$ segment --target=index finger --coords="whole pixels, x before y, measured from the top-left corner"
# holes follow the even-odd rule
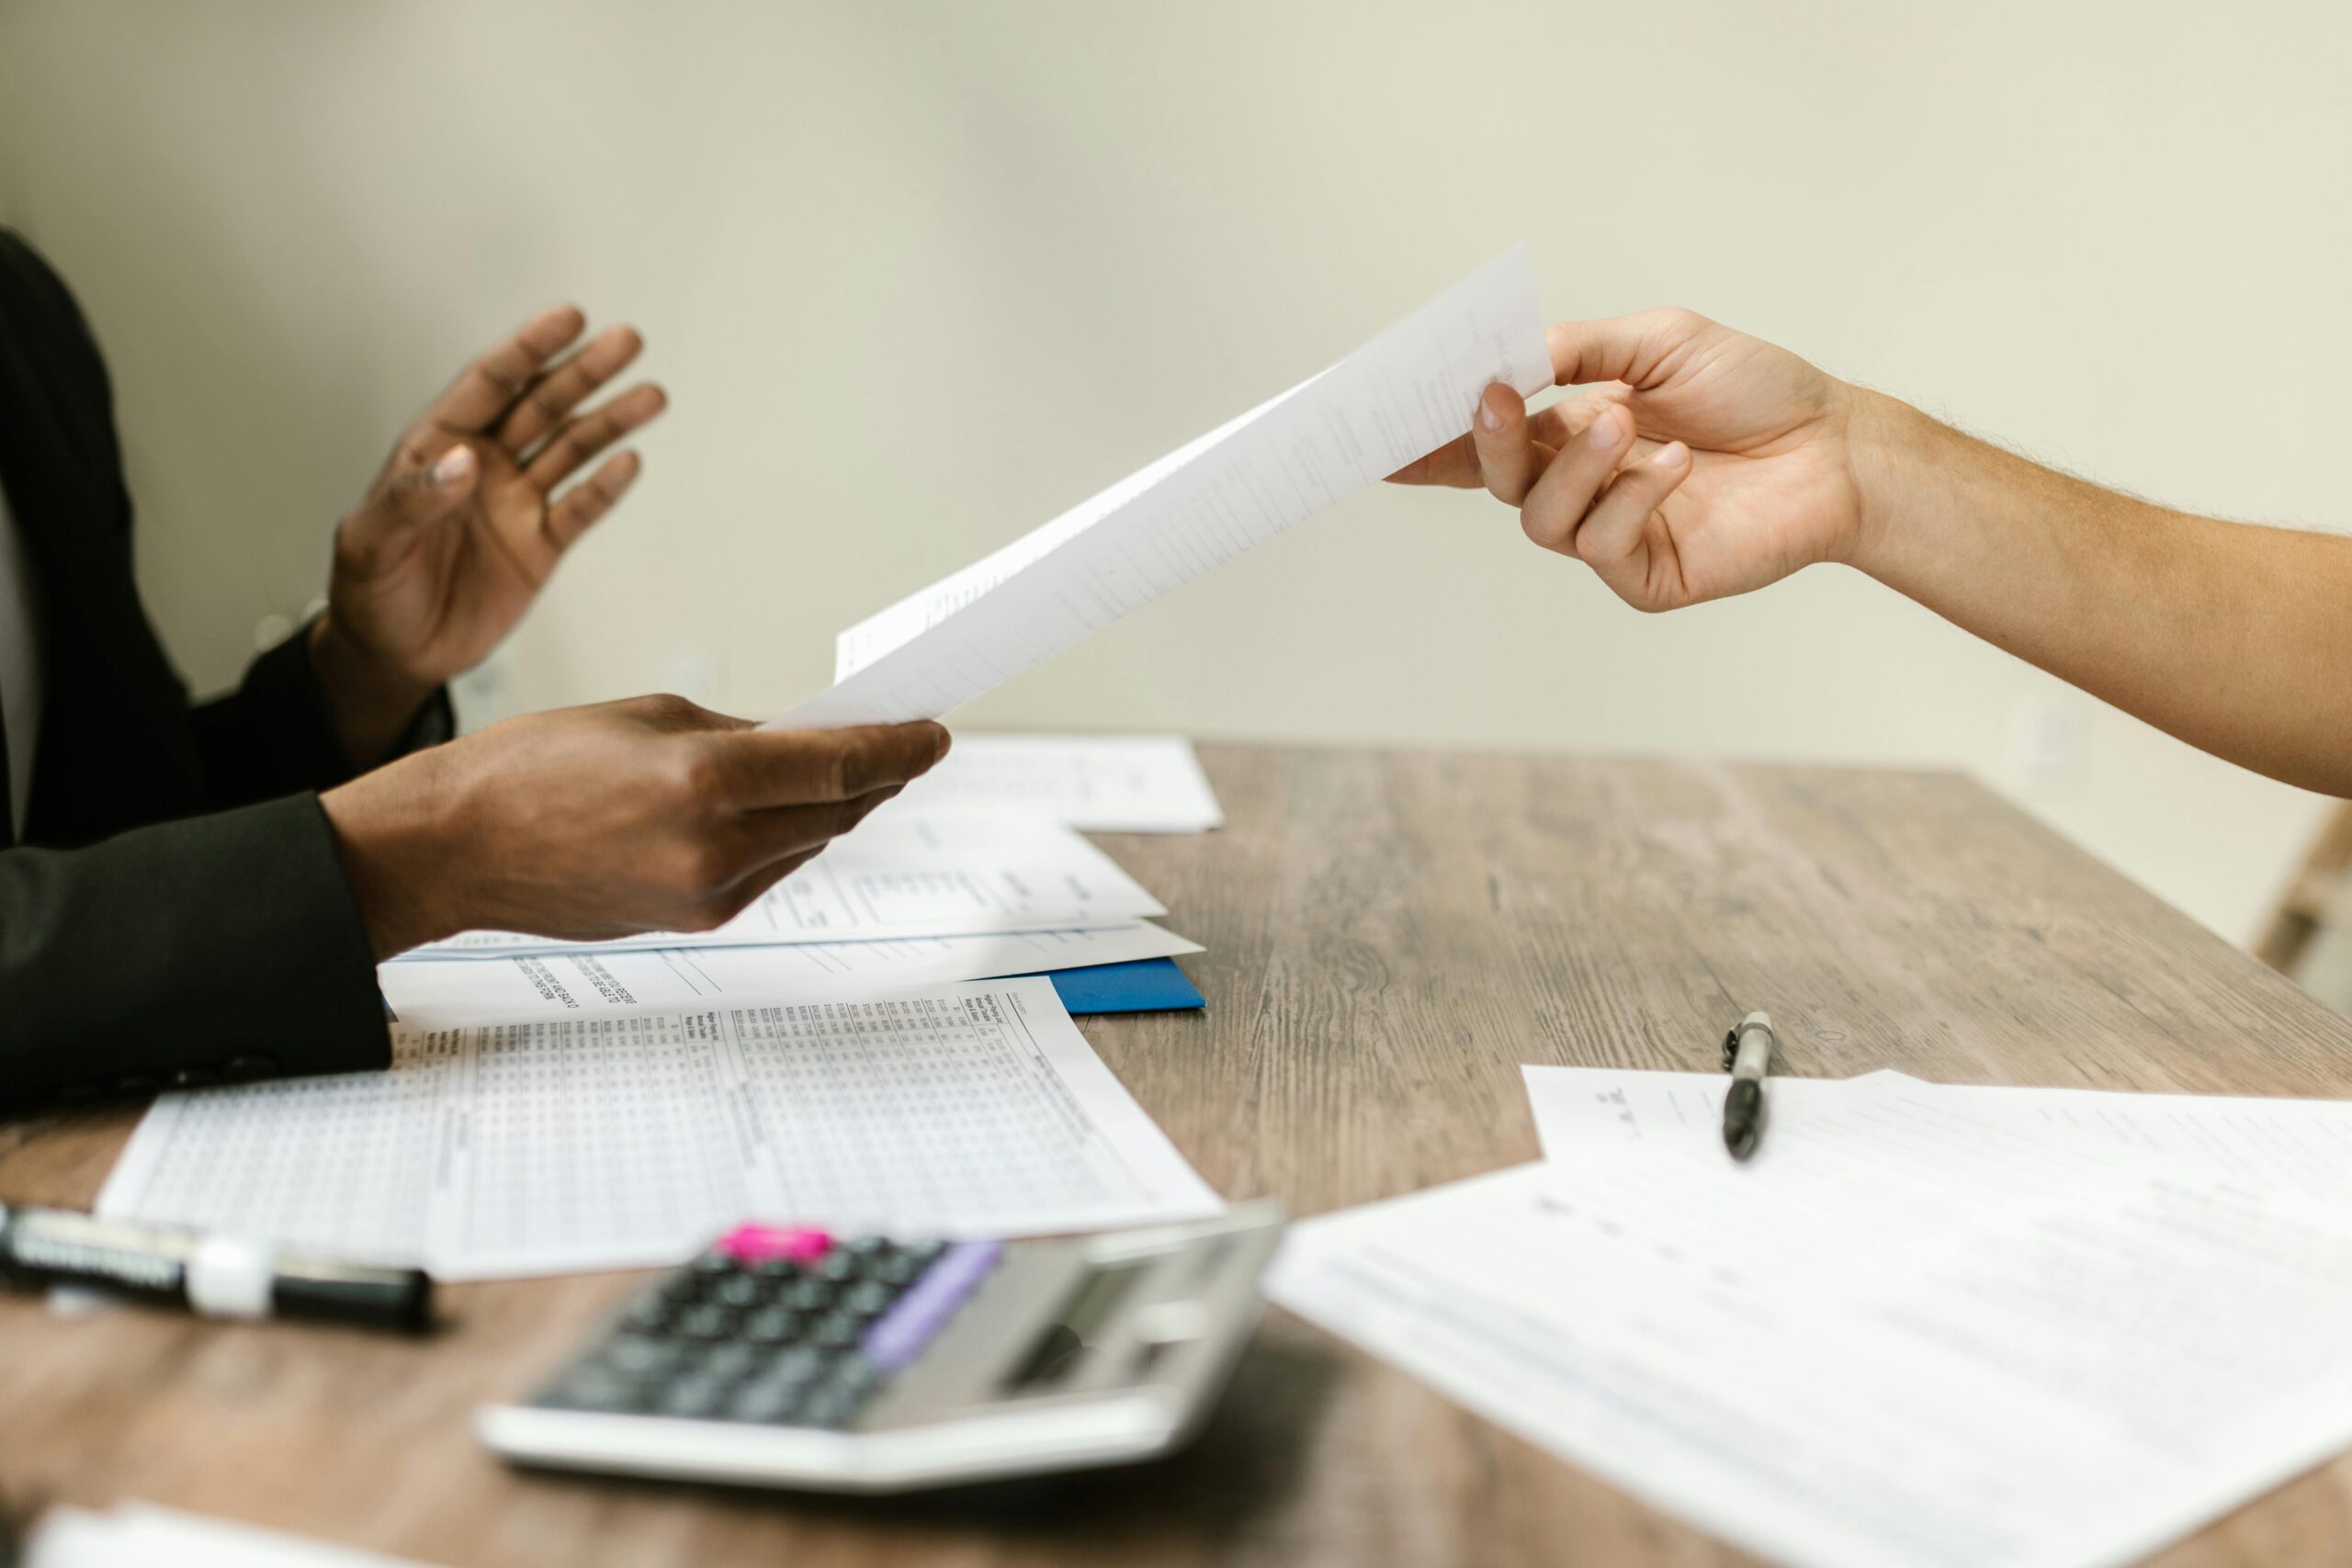
[[[568,304],[551,308],[534,317],[511,336],[472,362],[426,411],[426,417],[444,427],[469,433],[485,433],[527,391],[542,366],[578,337],[586,323],[583,313]]]
[[[902,724],[868,726],[835,730],[775,730],[756,728],[714,734],[708,742],[728,755],[731,805],[748,808],[849,800],[920,777],[948,752],[949,733],[933,720],[917,720]]]

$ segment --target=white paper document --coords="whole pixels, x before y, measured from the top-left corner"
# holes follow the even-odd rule
[[[2074,1568],[2127,1563],[2352,1443],[2352,1217],[2346,1204],[2070,1137],[2018,1137],[2012,1114],[1930,1106],[1903,1082],[1771,1080],[1770,1124],[1755,1159],[1735,1165],[1720,1145],[1721,1076],[1530,1068],[1544,1100],[1545,1162],[1296,1225],[1270,1280],[1274,1298],[1537,1442],[1763,1557],[1826,1568]]]
[[[829,728],[940,716],[1466,432],[1483,389],[1499,380],[1527,394],[1554,383],[1525,247],[1509,252],[1329,368],[1102,491],[1003,548],[840,634],[834,685],[774,722],[780,728]]]
[[[406,1562],[239,1523],[193,1515],[141,1503],[123,1503],[104,1513],[61,1506],[46,1512],[26,1545],[22,1568],[420,1568]]]
[[[1167,910],[1102,852],[1071,830],[1041,819],[1003,816],[955,817],[903,809],[893,800],[720,928],[701,932],[655,932],[603,942],[577,943],[514,932],[473,931],[413,950],[393,963],[574,950],[594,951],[851,942],[1124,925]]]
[[[1179,735],[1058,735],[958,733],[947,759],[907,787],[900,802],[916,809],[969,815],[1009,814],[1044,817],[1082,832],[1195,833],[1222,826],[1223,814],[1190,740]]]
[[[790,945],[532,953],[386,964],[379,971],[379,985],[396,1021],[414,1028],[439,1029],[538,1019],[785,1000],[860,999],[937,984],[1172,956],[1203,951],[1198,944],[1146,921],[1100,929]]]
[[[1037,1234],[1204,1215],[1222,1205],[1087,1045],[1046,978],[938,987],[889,999],[712,1009],[443,1031],[395,1029],[390,1070],[162,1096],[142,1120],[98,1199],[99,1213],[308,1246],[358,1258],[420,1265],[453,1280],[673,1264],[737,1222],[764,1221],[938,1235]]]

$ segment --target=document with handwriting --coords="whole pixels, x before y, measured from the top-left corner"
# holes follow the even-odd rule
[[[142,1120],[98,1199],[100,1213],[313,1247],[345,1256],[423,1266],[449,1280],[673,1264],[742,1220],[952,1235],[1030,1235],[1202,1215],[1222,1205],[1092,1052],[1044,977],[942,987],[883,1000],[732,1007],[441,1031],[395,1029],[390,1069],[162,1096]]]
[[[2105,1152],[2074,1138],[2011,1138],[1871,1085],[1774,1079],[1770,1124],[1755,1160],[1736,1165],[1720,1145],[1721,1077],[1543,1068],[1570,1098],[1547,1128],[1545,1162],[1298,1224],[1270,1280],[1274,1298],[1539,1443],[1768,1560],[1830,1568],[2075,1568],[2130,1562],[2352,1442],[2352,1352],[2338,1330],[2352,1315],[2352,1213],[2290,1190]]]
[[[1554,384],[1528,254],[1521,245],[1464,279],[1329,368],[1164,457],[956,574],[913,594],[839,636],[835,685],[773,722],[780,728],[829,728],[940,716],[1466,432],[1480,392],[1499,380],[1527,394]]]
[[[775,1001],[859,999],[931,985],[1172,956],[1203,951],[1200,945],[1148,921],[1109,928],[864,942],[636,950],[574,950],[386,964],[379,969],[379,985],[397,1021],[413,1028],[438,1029],[539,1019]]]
[[[473,931],[416,949],[393,963],[576,950],[601,951],[866,941],[1121,925],[1167,910],[1102,851],[1073,831],[1042,819],[1002,816],[953,817],[899,809],[894,800],[758,899],[734,919],[710,931],[654,933],[585,944],[514,932]]]

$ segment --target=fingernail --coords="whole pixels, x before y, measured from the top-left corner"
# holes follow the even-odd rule
[[[1478,407],[1477,415],[1479,426],[1490,433],[1499,432],[1504,424],[1499,412],[1491,402],[1482,396]]]
[[[456,482],[471,468],[474,459],[469,447],[461,444],[443,455],[434,465],[431,471],[432,479],[436,485],[447,486]]]
[[[1680,467],[1689,457],[1689,450],[1685,445],[1678,441],[1670,444],[1655,454],[1652,459],[1655,466],[1662,469],[1671,469]]]
[[[1623,417],[1617,410],[1611,409],[1604,412],[1597,417],[1589,433],[1589,440],[1595,448],[1605,450],[1611,449],[1621,444],[1623,437]]]

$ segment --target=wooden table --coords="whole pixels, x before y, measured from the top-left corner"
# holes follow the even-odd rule
[[[2352,1095],[2352,1025],[1961,776],[1454,753],[1214,748],[1204,752],[1232,823],[1214,836],[1104,840],[1209,951],[1185,962],[1209,998],[1206,1013],[1086,1020],[1086,1035],[1213,1186],[1233,1199],[1273,1194],[1305,1215],[1532,1159],[1537,1151],[1516,1067],[1524,1061],[1708,1069],[1727,1018],[1769,1006],[1797,1072],[1828,1077],[1892,1065],[1929,1078],[2243,1093]],[[30,1299],[0,1301],[0,1483],[14,1502],[143,1497],[450,1564],[954,1563],[1717,1564],[1749,1561],[1476,1418],[1299,1321],[1272,1314],[1202,1444],[1156,1466],[914,1500],[852,1502],[509,1472],[470,1438],[471,1406],[518,1391],[554,1362],[639,1276],[605,1276],[449,1289],[450,1328],[424,1345],[292,1326],[219,1326],[156,1313],[61,1322]],[[2352,1561],[2352,1459],[2311,1474],[2157,1559],[2168,1567]],[[118,1111],[0,1127],[0,1192],[19,1201],[87,1204],[133,1121]]]

